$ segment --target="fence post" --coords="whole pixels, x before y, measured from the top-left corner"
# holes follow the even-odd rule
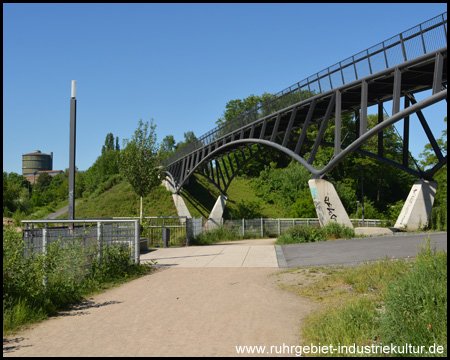
[[[263,225],[264,227],[263,218],[261,218],[261,238],[265,237],[264,236],[263,233],[264,235]]]
[[[281,225],[280,221],[281,221],[279,217],[278,219],[278,236],[282,235],[281,234]]]
[[[140,227],[139,220],[135,220],[135,261],[138,265],[140,262]]]
[[[47,287],[48,280],[48,276],[45,263],[46,263],[46,259],[47,248],[46,250],[47,244],[47,228],[43,228],[42,231],[42,248],[43,252],[44,270],[44,274],[45,272],[44,278],[42,283],[44,287]]]
[[[102,229],[101,222],[97,222],[97,242],[98,253],[97,255],[99,268],[101,266],[102,258]]]
[[[245,219],[242,219],[242,236],[245,237]]]
[[[186,218],[184,224],[185,228],[186,240],[186,247],[189,246],[188,228],[189,227],[188,224],[188,220],[190,219]]]

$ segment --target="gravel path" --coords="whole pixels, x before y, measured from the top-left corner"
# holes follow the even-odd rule
[[[280,273],[280,269],[266,268],[186,268],[170,267],[160,269],[131,282],[92,297],[73,309],[11,336],[3,339],[3,356],[194,356],[238,356],[235,346],[252,345],[267,346],[300,345],[300,328],[302,321],[316,306],[292,293],[281,290],[278,284],[287,274],[271,276]]]

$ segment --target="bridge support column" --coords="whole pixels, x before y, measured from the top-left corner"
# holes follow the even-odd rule
[[[411,190],[394,227],[400,229],[413,230],[417,230],[422,227],[426,226],[429,222],[437,188],[437,181],[418,180],[413,185]]]
[[[314,203],[321,227],[333,221],[347,226],[353,229],[353,226],[346,211],[343,206],[341,201],[332,183],[326,180],[320,179],[310,179],[308,182]]]
[[[208,231],[213,229],[220,225],[227,199],[226,195],[221,194],[218,198],[213,208],[205,226],[205,229]]]
[[[166,179],[162,181],[162,185],[166,187],[166,189],[172,192],[172,195],[173,199],[177,212],[178,216],[187,216],[188,218],[192,218],[192,217],[183,199],[179,194],[175,193],[175,189],[172,183],[171,182],[170,178],[166,177]]]

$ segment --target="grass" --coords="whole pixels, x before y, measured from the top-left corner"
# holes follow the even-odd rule
[[[82,204],[77,205],[76,210],[76,218],[82,218],[115,217],[134,216],[139,216],[140,199],[134,192],[130,184],[126,182],[122,182],[113,186],[108,190],[97,196],[85,199]],[[159,186],[143,199],[143,208],[144,216],[176,216],[177,214],[172,198],[171,193],[162,186]],[[66,213],[59,217],[62,218],[68,218]]]
[[[302,328],[302,337],[305,344],[321,344],[369,346],[376,345],[399,345],[410,344],[414,346],[442,346],[444,350],[442,356],[447,355],[447,252],[431,250],[428,239],[427,246],[420,250],[416,259],[382,260],[354,267],[334,267],[293,269],[282,273],[288,273],[298,278],[290,284],[282,287],[321,304],[321,309],[306,319]],[[322,356],[368,356],[372,354],[335,354]],[[422,354],[408,354],[408,356],[418,356]],[[313,277],[314,281],[308,281],[308,277]]]
[[[223,217],[224,219],[241,218],[235,215],[239,212],[237,204],[242,201],[253,202],[259,204],[262,217],[267,218],[278,218],[289,217],[289,212],[276,206],[276,204],[270,204],[266,202],[261,198],[256,195],[251,185],[251,180],[243,178],[237,177],[231,183],[227,190],[228,198]],[[211,211],[220,193],[218,189],[205,178],[195,173],[189,180],[189,184],[184,187],[181,194],[192,217],[201,218],[208,218]]]

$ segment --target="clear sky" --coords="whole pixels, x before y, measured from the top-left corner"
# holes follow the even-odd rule
[[[69,112],[72,79],[77,81],[77,116],[76,165],[79,170],[87,170],[100,154],[107,132],[118,136],[122,147],[123,138],[131,138],[141,118],[144,122],[154,118],[159,142],[167,135],[173,135],[176,141],[183,140],[183,132],[192,131],[199,137],[216,126],[215,122],[222,114],[228,101],[266,92],[275,93],[311,75],[448,10],[446,3],[312,4],[115,4],[3,4],[3,171],[22,173],[22,155],[37,150],[54,154],[53,169],[63,170],[69,167]],[[428,116],[436,137],[440,137],[445,125],[443,119],[447,114],[445,105]],[[410,146],[414,156],[420,153],[428,141],[423,135],[421,140],[414,136]]]

